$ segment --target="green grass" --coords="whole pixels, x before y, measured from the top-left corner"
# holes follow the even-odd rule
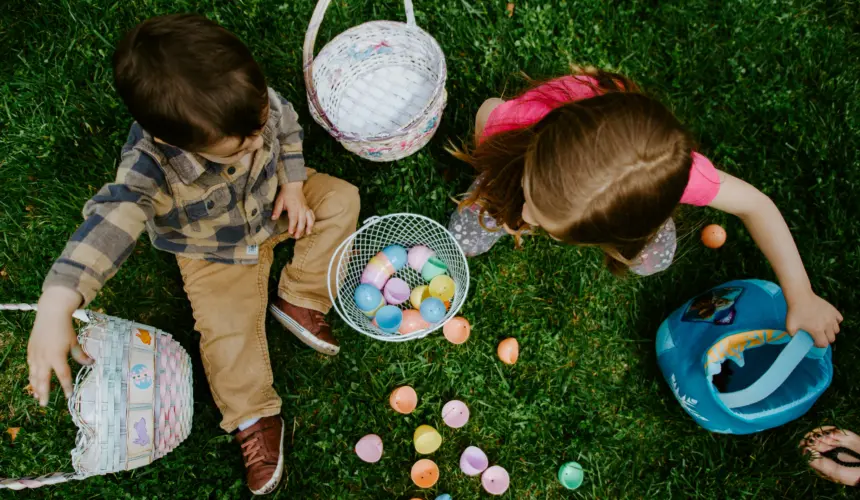
[[[501,242],[490,254],[471,261],[471,296],[462,311],[473,323],[473,336],[464,346],[452,346],[439,335],[403,345],[388,345],[363,337],[336,321],[343,352],[333,360],[313,353],[272,323],[268,339],[289,433],[288,482],[276,498],[432,498],[446,491],[458,500],[483,497],[478,481],[459,474],[456,460],[464,447],[475,443],[511,472],[513,486],[505,498],[847,498],[857,493],[815,478],[794,446],[815,425],[831,423],[860,431],[857,318],[860,295],[860,61],[860,4],[856,1],[686,1],[666,2],[521,0],[508,18],[503,1],[416,0],[418,23],[436,37],[447,54],[449,103],[436,139],[421,152],[396,164],[370,164],[348,153],[309,118],[301,74],[301,41],[313,7],[313,0],[126,0],[5,1],[0,20],[0,301],[35,302],[45,273],[80,220],[80,208],[112,176],[131,119],[112,90],[109,58],[116,41],[124,31],[153,14],[198,10],[223,24],[248,42],[274,86],[296,104],[305,125],[308,164],[358,184],[363,196],[362,216],[412,210],[444,222],[452,207],[447,198],[466,189],[472,173],[444,152],[445,142],[467,139],[475,111],[483,99],[523,88],[521,71],[538,78],[562,74],[571,61],[623,71],[666,102],[696,134],[703,152],[726,170],[753,183],[775,200],[793,231],[817,292],[840,308],[846,319],[834,353],[834,384],[806,417],[778,429],[745,438],[710,434],[699,428],[676,403],[656,367],[653,340],[659,321],[691,295],[732,278],[774,276],[739,221],[704,209],[682,213],[686,234],[672,269],[649,279],[617,279],[606,273],[595,250],[566,248],[542,238],[528,240],[523,251]],[[196,336],[174,259],[143,243],[93,305],[111,314],[146,322],[173,333],[196,358],[194,431],[186,443],[154,465],[130,472],[18,495],[23,498],[237,498],[247,496],[238,449],[217,427],[219,419],[197,359]],[[58,390],[45,410],[27,397],[26,341],[32,318],[23,314],[0,315],[0,432],[8,426],[23,428],[15,442],[0,434],[0,476],[19,476],[69,469],[75,431]],[[446,440],[434,457],[443,474],[434,491],[418,492],[407,477],[415,457],[410,435],[421,422],[437,426]],[[403,18],[398,1],[334,1],[316,46],[358,21]],[[351,450],[356,440],[370,431],[383,435],[387,452],[378,465],[360,463]],[[396,416],[386,404],[389,391],[401,383],[415,386],[422,402],[411,416]],[[474,415],[466,428],[455,431],[441,424],[440,405],[455,396],[468,402]],[[730,240],[719,252],[705,250],[692,234],[706,220],[725,224]],[[575,493],[564,492],[554,477],[558,466],[575,459],[586,468],[586,483]],[[498,340],[515,335],[522,345],[521,361],[511,368],[494,357]],[[289,245],[279,250],[279,263],[288,259]]]

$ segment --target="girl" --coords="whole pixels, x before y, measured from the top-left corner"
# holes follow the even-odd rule
[[[834,307],[814,293],[789,230],[777,207],[768,197],[749,184],[716,169],[708,159],[695,151],[692,137],[665,106],[639,92],[637,87],[623,76],[592,69],[545,83],[510,101],[489,98],[476,114],[475,148],[452,153],[477,168],[478,177],[448,226],[470,257],[485,252],[506,233],[519,239],[524,232],[538,227],[562,243],[601,246],[611,270],[617,274],[628,268],[643,276],[660,271],[671,263],[675,248],[675,231],[671,216],[679,204],[708,206],[739,216],[775,270],[788,304],[787,328],[792,335],[799,329],[807,330],[822,347],[834,341],[843,317]]]

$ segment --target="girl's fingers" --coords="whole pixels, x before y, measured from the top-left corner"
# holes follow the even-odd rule
[[[70,367],[65,360],[60,360],[53,365],[54,370],[62,388],[67,399],[71,397],[73,390],[73,386]]]
[[[88,356],[76,341],[71,347],[70,351],[73,358],[78,363],[82,365],[90,365],[95,361]]]
[[[308,209],[307,212],[308,217],[307,220],[307,225],[306,234],[311,234],[315,221],[315,216],[314,212],[310,209]]]
[[[48,400],[48,396],[50,392],[50,368],[46,368],[42,366],[38,365],[31,368],[30,379],[30,384],[33,389],[34,395],[42,407],[47,406]]]
[[[295,213],[291,211],[288,210],[289,224],[288,231],[290,235],[294,235],[297,223],[297,217]]]
[[[298,238],[302,237],[306,226],[307,212],[303,210],[301,210],[297,218],[298,219],[296,232],[295,237]]]

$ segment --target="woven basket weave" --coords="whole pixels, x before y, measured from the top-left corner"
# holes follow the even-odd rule
[[[146,465],[170,452],[188,437],[192,426],[193,406],[191,360],[186,351],[168,334],[152,327],[90,311],[76,311],[75,317],[87,323],[79,332],[78,340],[83,350],[94,360],[94,364],[82,368],[77,375],[73,394],[69,401],[69,411],[78,429],[75,448],[71,453],[74,473],[56,473],[34,478],[0,479],[0,488],[19,490],[128,470]],[[0,305],[0,310],[35,310],[35,306],[20,305]]]
[[[435,39],[416,25],[411,0],[404,0],[407,22],[375,21],[362,24],[343,32],[328,43],[314,59],[314,46],[319,28],[331,0],[319,0],[306,34],[303,48],[304,74],[310,110],[315,120],[348,150],[370,161],[393,161],[409,156],[427,144],[437,130],[447,98],[445,89],[446,67],[444,54]]]

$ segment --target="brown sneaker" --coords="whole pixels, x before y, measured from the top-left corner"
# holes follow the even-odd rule
[[[254,495],[263,495],[273,492],[280,482],[283,474],[283,454],[284,422],[280,416],[271,416],[262,418],[252,426],[243,431],[238,432],[235,436],[235,440],[240,444],[243,456],[248,486]]]
[[[277,320],[304,343],[319,352],[328,355],[336,355],[339,351],[339,343],[332,334],[330,325],[326,322],[323,313],[310,309],[295,306],[278,297],[270,306],[270,311]]]

